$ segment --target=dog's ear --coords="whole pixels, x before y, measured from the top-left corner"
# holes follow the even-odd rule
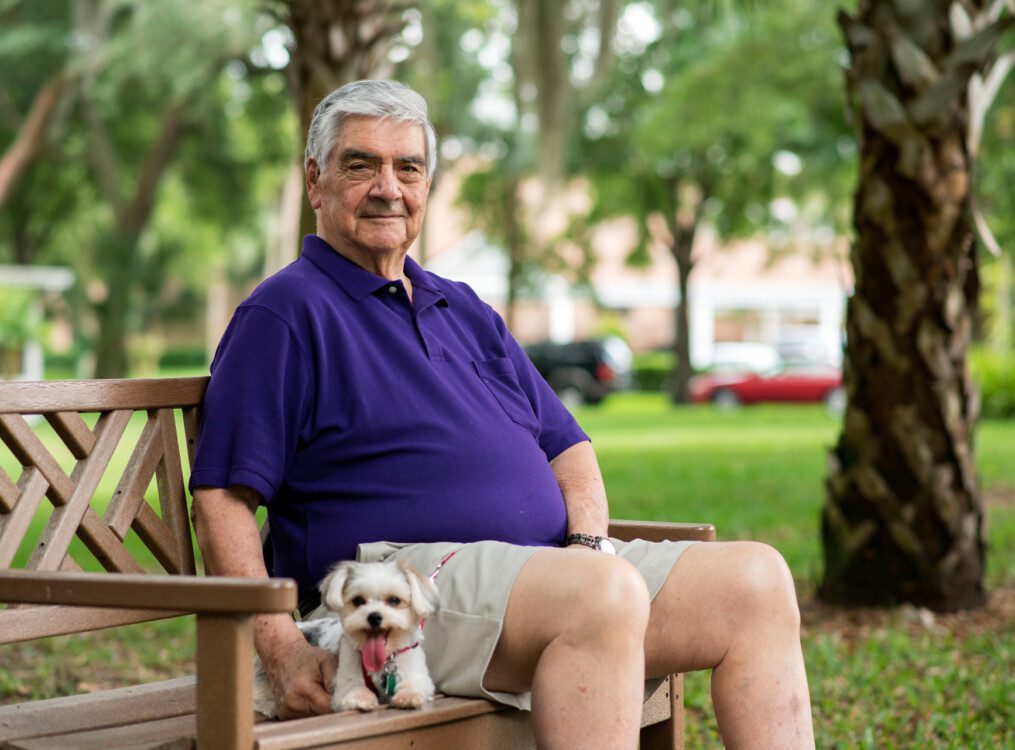
[[[344,603],[344,587],[354,565],[350,560],[335,564],[318,586],[322,596],[322,602],[328,609],[336,612],[340,610]]]
[[[426,618],[438,612],[440,607],[439,598],[439,592],[435,584],[431,579],[420,574],[409,564],[403,560],[398,564],[409,584],[412,606],[421,618]]]

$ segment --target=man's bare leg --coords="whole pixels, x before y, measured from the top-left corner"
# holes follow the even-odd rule
[[[535,553],[520,571],[509,599],[502,635],[486,673],[484,687],[500,692],[523,692],[532,688],[532,724],[540,749],[601,748],[605,750],[632,750],[637,747],[644,679],[644,637],[649,615],[649,598],[643,579],[627,561],[589,550],[549,549]]]
[[[814,748],[808,687],[800,643],[799,611],[791,574],[779,553],[765,545],[747,542],[694,544],[683,554],[653,602],[646,637],[646,672],[650,676],[712,668],[712,696],[720,731],[726,748]]]

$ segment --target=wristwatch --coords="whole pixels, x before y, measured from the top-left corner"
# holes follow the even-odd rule
[[[565,539],[565,546],[569,546],[575,544],[580,544],[604,553],[614,555],[616,554],[616,549],[610,538],[580,533],[575,533],[568,535]]]

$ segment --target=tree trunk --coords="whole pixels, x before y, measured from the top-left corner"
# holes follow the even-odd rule
[[[22,174],[39,153],[45,141],[47,132],[60,103],[70,88],[71,77],[61,71],[51,79],[37,94],[14,140],[0,157],[0,207],[2,207]]]
[[[102,278],[105,285],[105,297],[94,306],[99,330],[94,346],[96,378],[124,378],[130,373],[127,351],[127,339],[134,326],[129,317],[136,308],[134,300],[139,272],[137,258],[137,237],[128,237],[116,231],[101,245],[101,253],[98,259],[102,266]]]
[[[689,396],[689,382],[693,374],[690,358],[690,336],[689,313],[689,278],[693,269],[692,250],[697,227],[696,223],[688,227],[677,228],[669,248],[677,267],[679,299],[675,308],[675,332],[673,345],[674,359],[674,371],[669,394],[673,403],[678,404],[687,403]]]
[[[524,265],[525,243],[519,215],[518,194],[520,187],[520,179],[513,175],[506,178],[502,195],[506,242],[509,262],[505,317],[505,322],[509,330],[513,330],[516,319],[516,309],[523,273]]]
[[[414,6],[416,2],[392,0],[332,0],[328,3],[317,0],[286,0],[283,15],[293,34],[295,42],[288,70],[291,86],[304,137],[308,131],[314,109],[321,100],[337,87],[356,80],[385,77],[391,74],[394,66],[387,57],[395,37],[405,25],[404,12]],[[316,216],[308,202],[304,200],[300,221],[300,236],[316,232]],[[303,160],[300,156],[301,173]]]
[[[861,0],[856,16],[839,15],[852,57],[846,83],[859,137],[860,171],[854,211],[856,239],[851,252],[856,288],[847,308],[844,380],[849,399],[840,438],[831,455],[822,525],[825,571],[820,593],[825,600],[848,605],[885,605],[905,601],[943,611],[980,606],[984,601],[984,509],[974,463],[973,433],[979,400],[966,365],[980,289],[970,203],[972,161],[966,146],[968,79],[985,61],[1000,29],[962,41],[949,21],[950,0],[934,0],[918,8],[889,0]],[[981,0],[965,0],[956,4],[974,17],[987,4]]]

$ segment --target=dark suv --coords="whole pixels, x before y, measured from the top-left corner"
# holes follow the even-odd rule
[[[585,403],[597,404],[609,393],[630,388],[632,383],[632,353],[623,340],[616,337],[606,338],[572,342],[563,344],[546,341],[525,346],[525,350],[538,371],[569,408]]]

